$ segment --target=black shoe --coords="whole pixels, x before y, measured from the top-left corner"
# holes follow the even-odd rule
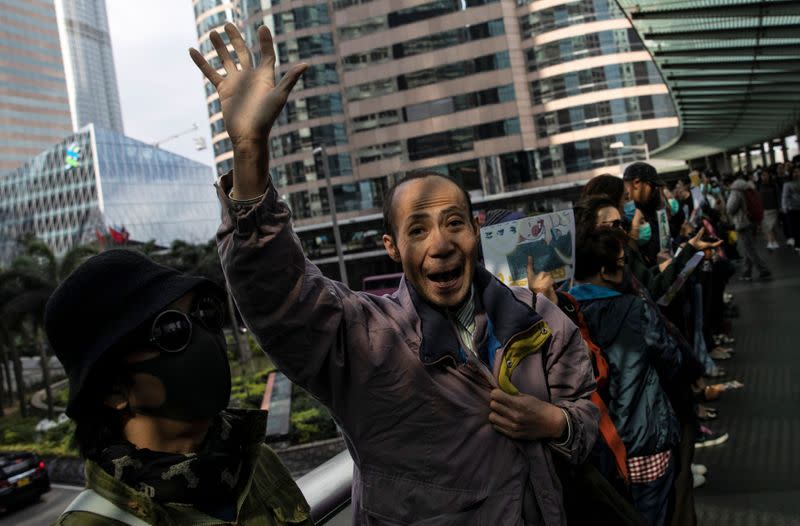
[[[759,275],[759,279],[764,280],[770,280],[773,276],[771,271],[767,270],[768,271],[761,272]]]

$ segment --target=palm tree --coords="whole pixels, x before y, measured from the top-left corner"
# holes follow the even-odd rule
[[[42,241],[32,237],[23,240],[23,252],[12,263],[10,269],[0,273],[0,290],[7,291],[0,308],[0,312],[6,331],[16,336],[20,340],[15,344],[12,337],[11,347],[12,353],[17,358],[19,341],[28,343],[39,355],[48,407],[48,418],[54,418],[53,400],[49,364],[49,346],[44,330],[44,313],[47,300],[60,283],[86,258],[97,253],[96,249],[90,246],[78,246],[68,251],[59,261],[49,247]],[[24,386],[20,381],[22,376],[16,374],[21,412],[27,414],[24,399]],[[19,360],[15,359],[15,370]]]

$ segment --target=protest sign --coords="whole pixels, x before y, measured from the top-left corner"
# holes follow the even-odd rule
[[[696,252],[681,271],[675,280],[664,295],[658,299],[657,304],[661,306],[668,306],[680,290],[689,276],[704,258],[704,252]]]
[[[572,209],[557,212],[533,216],[481,228],[481,241],[486,268],[506,285],[527,286],[527,263],[529,255],[533,257],[535,272],[549,272],[556,282],[571,279],[574,273],[575,233],[575,224]]]

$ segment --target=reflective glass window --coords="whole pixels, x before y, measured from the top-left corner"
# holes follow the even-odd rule
[[[325,63],[321,64],[310,64],[298,81],[295,87],[295,92],[300,90],[313,88],[328,85],[338,84],[339,80],[336,68],[336,63]]]
[[[319,55],[327,55],[334,54],[334,47],[331,33],[321,33],[284,41],[278,43],[278,52],[281,63],[292,63]]]
[[[537,136],[542,138],[559,133],[589,128],[603,125],[648,119],[676,116],[671,97],[667,94],[645,96],[614,99],[541,114],[536,117]]]
[[[647,61],[608,65],[546,78],[531,83],[531,94],[535,104],[539,104],[562,98],[591,92],[617,88],[631,87],[639,85],[657,84],[662,82],[661,75],[653,62]]]
[[[645,50],[644,46],[633,29],[619,29],[570,37],[525,50],[528,71],[533,71],[542,68],[574,60],[595,56],[625,52]]]
[[[614,0],[580,0],[566,3],[550,8],[531,12],[519,18],[521,34],[523,39],[556,29],[584,23],[626,17],[619,8]]]
[[[327,125],[308,128],[304,128],[271,138],[271,146],[272,156],[275,158],[301,151],[311,151],[315,147],[323,145],[330,146],[342,144],[347,144],[347,138],[344,123],[336,123]]]
[[[330,17],[328,11],[327,5],[323,4],[304,6],[294,8],[290,10],[281,12],[273,15],[275,31],[276,36],[298,30],[330,24]]]
[[[277,121],[279,125],[283,125],[294,122],[301,122],[306,120],[335,115],[342,114],[342,103],[340,93],[331,93],[304,98],[300,98],[288,101],[284,109],[279,116]]]
[[[343,62],[345,69],[350,70],[358,69],[371,64],[386,62],[390,60],[408,57],[468,42],[492,37],[504,34],[504,27],[502,19],[490,21],[450,30],[384,47],[377,48],[364,53],[355,54],[344,57]]]

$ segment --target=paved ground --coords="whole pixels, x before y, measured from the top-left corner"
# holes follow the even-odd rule
[[[43,526],[52,524],[61,513],[78,493],[81,488],[66,486],[54,485],[49,492],[43,495],[40,500],[17,509],[0,516],[0,526]]]
[[[696,461],[709,467],[708,484],[696,491],[699,524],[703,526],[762,526],[800,525],[800,255],[783,248],[775,254],[765,255],[766,261],[772,265],[775,279],[766,283],[739,283],[729,288],[740,311],[740,317],[733,322],[736,356],[723,364],[732,377],[745,383],[744,388],[723,394],[722,399],[712,405],[719,408],[720,416],[712,427],[730,432],[730,440],[723,445],[697,450]]]

